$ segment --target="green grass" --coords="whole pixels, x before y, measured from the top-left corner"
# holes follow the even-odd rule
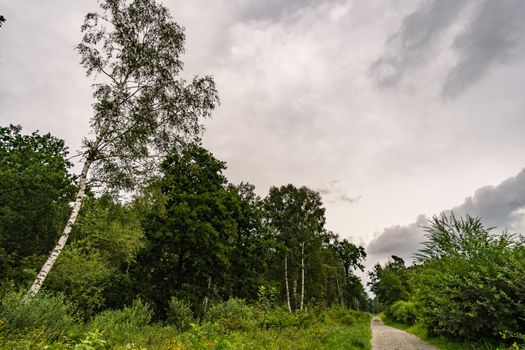
[[[102,350],[110,349],[135,350],[158,349],[165,350],[208,349],[282,350],[291,349],[302,350],[319,349],[336,350],[340,349],[357,350],[370,350],[371,331],[370,326],[371,314],[343,309],[338,307],[306,312],[289,313],[281,308],[264,311],[247,305],[241,314],[232,314],[224,313],[214,319],[191,324],[191,328],[183,332],[172,325],[163,325],[158,323],[146,324],[137,321],[138,317],[123,321],[122,311],[113,311],[103,317],[87,323],[79,323],[73,332],[64,331],[60,336],[45,333],[45,326],[29,332],[19,332],[11,334],[4,333],[6,324],[0,320],[0,350],[7,349]]]
[[[382,313],[379,316],[384,322],[387,325],[400,329],[417,336],[423,340],[443,350],[505,350],[510,348],[505,345],[497,345],[484,342],[472,343],[474,342],[453,342],[443,337],[429,337],[426,328],[422,325],[417,323],[413,325],[409,325],[398,323],[390,319]]]
[[[255,327],[248,330],[224,332],[223,325],[217,324],[205,324],[201,326],[194,325],[192,330],[185,332],[170,339],[165,343],[163,349],[169,350],[190,349],[244,349],[248,350],[271,349],[295,349],[299,350],[316,349],[347,349],[351,350],[358,349],[369,350],[371,337],[370,322],[371,316],[366,313],[352,312],[353,321],[351,325],[329,317],[315,317],[305,324],[300,325],[293,322],[276,327],[272,326],[268,328]]]

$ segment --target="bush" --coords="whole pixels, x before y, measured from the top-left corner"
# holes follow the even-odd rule
[[[256,312],[254,308],[246,304],[244,300],[235,298],[231,298],[226,302],[219,303],[211,308],[205,315],[204,320],[208,322],[219,322],[227,331],[246,330],[253,329],[256,325]]]
[[[79,323],[78,315],[76,314],[74,305],[65,300],[64,296],[60,294],[52,294],[41,291],[40,293],[24,302],[22,300],[23,294],[19,292],[9,292],[4,296],[0,302],[0,320],[3,325],[0,332],[11,337],[22,337],[31,332],[42,329],[47,338],[56,338],[62,335],[67,335],[77,330]]]
[[[408,325],[412,325],[416,322],[417,316],[417,311],[416,304],[412,302],[406,301],[402,301],[400,300],[389,306],[385,311],[386,316],[395,321],[401,323]]]
[[[191,324],[195,321],[193,315],[189,302],[175,297],[171,297],[167,314],[167,322],[176,326],[178,329],[183,331],[189,329]]]
[[[525,243],[506,233],[498,235],[489,233],[490,229],[485,228],[479,220],[468,216],[464,219],[458,219],[453,215],[449,217],[443,216],[433,218],[431,226],[427,228],[428,238],[418,256],[422,263],[413,278],[415,289],[414,299],[420,308],[419,317],[431,335],[442,335],[452,339],[481,339],[498,341],[504,332],[521,333],[525,332],[525,288]]]
[[[138,333],[151,322],[152,313],[149,305],[137,298],[130,307],[126,307],[120,310],[107,310],[97,314],[91,322],[90,327],[93,330],[99,330],[103,331],[106,338],[112,343],[124,343],[133,335]]]
[[[357,311],[353,310],[346,309],[342,307],[334,307],[325,310],[321,315],[321,318],[324,323],[327,324],[335,323],[343,325],[350,326],[356,323],[356,318],[359,314]]]

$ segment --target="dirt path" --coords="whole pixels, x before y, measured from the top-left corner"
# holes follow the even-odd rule
[[[425,342],[413,335],[389,326],[384,325],[383,321],[379,317],[375,316],[371,321],[372,335],[372,350],[437,350],[439,349]]]

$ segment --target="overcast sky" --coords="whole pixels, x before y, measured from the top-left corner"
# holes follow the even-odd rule
[[[367,245],[371,263],[395,253],[409,259],[422,238],[421,227],[428,217],[453,208],[459,212],[483,216],[488,225],[524,231],[525,193],[524,153],[525,145],[525,0],[443,0],[439,1],[383,0],[162,0],[178,23],[186,28],[185,76],[213,74],[222,102],[209,123],[203,141],[216,157],[227,162],[227,175],[231,182],[250,181],[264,197],[270,186],[291,183],[316,189],[322,194],[327,210],[327,227],[360,244]],[[87,135],[91,108],[91,80],[86,78],[73,47],[80,41],[80,26],[86,12],[98,9],[95,0],[0,0],[0,13],[8,20],[0,29],[0,124],[21,124],[27,132],[37,129],[65,139],[72,151],[78,149],[82,137]]]

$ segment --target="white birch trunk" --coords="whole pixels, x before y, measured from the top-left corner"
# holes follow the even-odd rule
[[[285,255],[284,266],[285,264],[285,280],[286,294],[288,310],[290,313],[292,312],[290,300],[289,286],[288,277],[287,259],[287,255]]]
[[[302,242],[301,245],[301,293],[300,310],[302,311],[304,307],[305,286],[305,282],[304,259],[304,248],[305,242]]]
[[[75,223],[84,198],[86,187],[87,175],[92,162],[88,157],[84,164],[79,180],[79,188],[75,200],[71,214],[61,235],[57,243],[35,279],[31,287],[24,297],[24,301],[37,294],[52,267],[65,246],[72,228]]]

